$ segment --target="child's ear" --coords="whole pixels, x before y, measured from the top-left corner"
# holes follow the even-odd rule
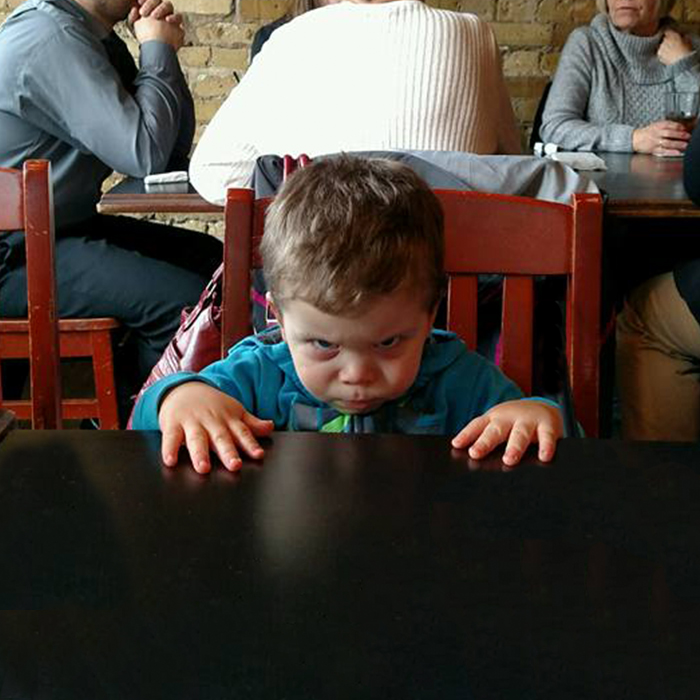
[[[273,298],[270,292],[266,292],[266,301],[268,310],[274,317],[279,325],[283,339],[286,340],[283,320],[283,316],[280,310],[275,303]]]

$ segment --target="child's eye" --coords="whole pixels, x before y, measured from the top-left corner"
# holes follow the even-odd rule
[[[378,347],[383,349],[392,348],[399,344],[401,340],[401,336],[397,335],[398,336],[393,336],[386,339],[378,343]]]
[[[335,349],[336,345],[322,339],[312,339],[309,341],[313,347],[318,350],[326,351]]]

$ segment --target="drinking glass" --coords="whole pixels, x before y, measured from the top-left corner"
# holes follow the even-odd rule
[[[680,123],[688,132],[692,132],[697,122],[700,99],[700,94],[697,92],[667,92],[665,98],[665,117],[666,119]]]

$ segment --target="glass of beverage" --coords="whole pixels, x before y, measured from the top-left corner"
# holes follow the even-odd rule
[[[665,117],[666,119],[680,123],[688,132],[692,132],[698,120],[698,112],[700,101],[700,93],[696,92],[668,92],[665,96]]]

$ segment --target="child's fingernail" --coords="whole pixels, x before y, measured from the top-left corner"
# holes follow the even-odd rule
[[[239,458],[231,458],[228,463],[228,467],[230,471],[235,471],[239,470],[242,466],[242,460]]]

